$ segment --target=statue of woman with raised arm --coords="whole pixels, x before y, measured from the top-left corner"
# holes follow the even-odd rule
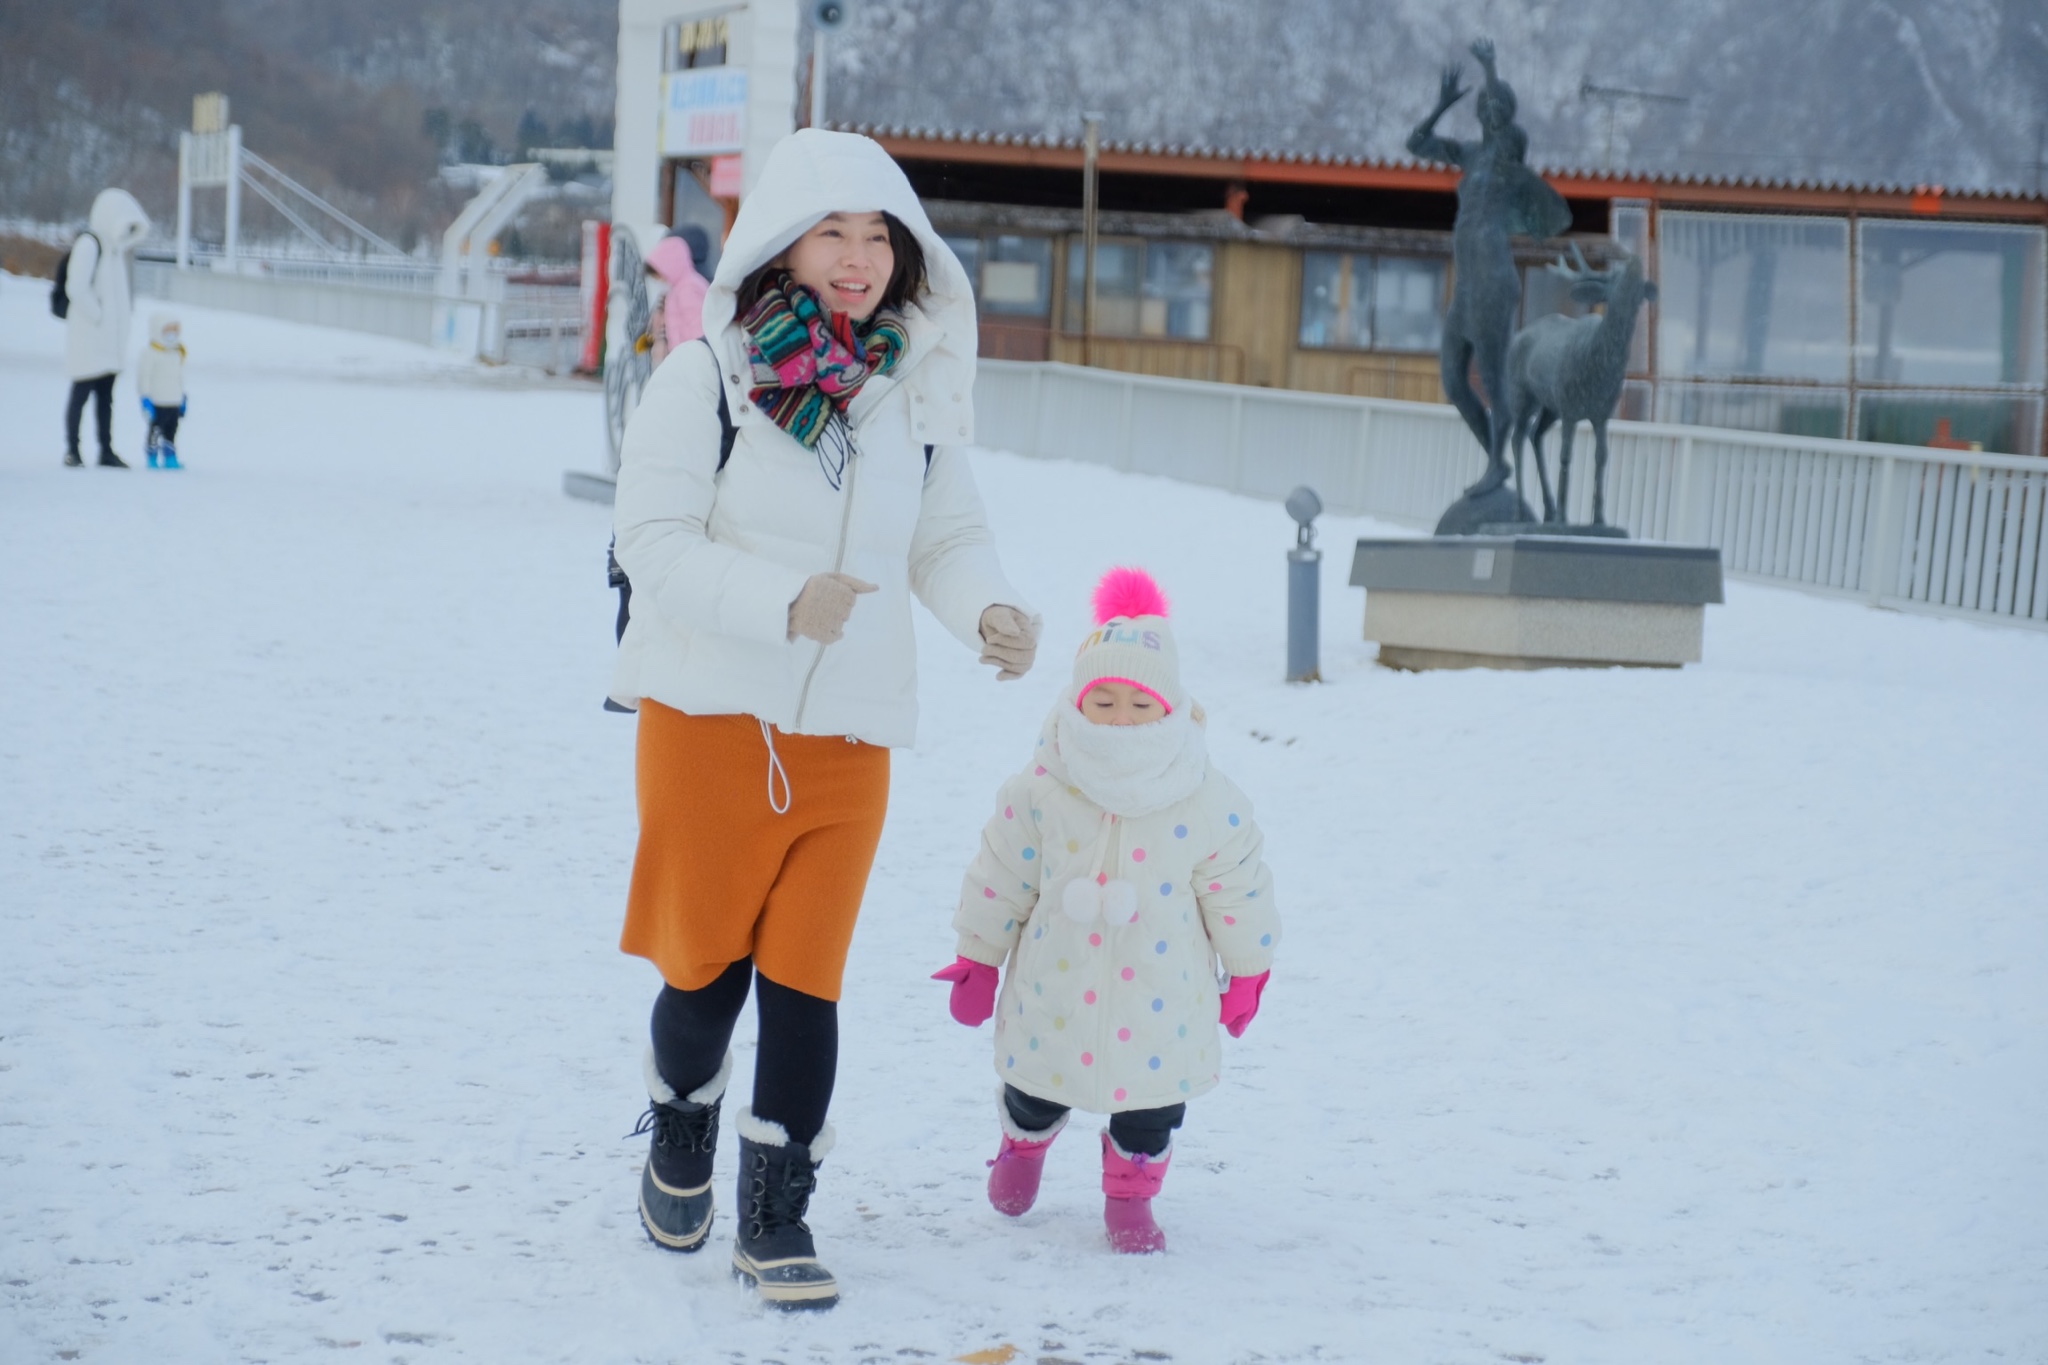
[[[1435,133],[1437,121],[1466,95],[1459,64],[1443,71],[1436,108],[1411,133],[1406,147],[1413,156],[1459,166],[1458,209],[1453,234],[1454,286],[1439,350],[1444,390],[1487,453],[1487,471],[1446,514],[1436,530],[1440,534],[1467,533],[1486,523],[1528,520],[1531,515],[1514,492],[1502,492],[1510,471],[1506,459],[1505,360],[1519,310],[1521,286],[1508,241],[1515,232],[1544,238],[1562,234],[1571,221],[1564,199],[1524,163],[1528,136],[1514,121],[1517,106],[1513,90],[1498,77],[1491,41],[1480,39],[1470,49],[1486,73],[1476,106],[1482,136],[1477,142],[1461,142]],[[1484,397],[1474,390],[1470,376],[1475,363]]]

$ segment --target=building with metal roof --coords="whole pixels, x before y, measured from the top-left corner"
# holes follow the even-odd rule
[[[2048,393],[2048,10],[2037,0],[1607,0],[1521,5],[1485,0],[1035,0],[852,0],[850,20],[823,43],[823,123],[876,136],[899,159],[981,283],[985,354],[1067,360],[1193,378],[1438,401],[1437,326],[1448,297],[1456,170],[1410,158],[1404,142],[1434,101],[1439,73],[1482,34],[1494,41],[1537,167],[1573,208],[1570,234],[1592,254],[1642,253],[1663,292],[1640,322],[1624,415],[1924,444],[1947,442],[2039,455]],[[1082,116],[1100,116],[1097,317],[1083,336]],[[1571,306],[1549,263],[1562,242],[1520,244],[1525,320]],[[796,108],[802,121],[820,54],[800,33]],[[1470,100],[1445,117],[1447,134],[1471,136]]]

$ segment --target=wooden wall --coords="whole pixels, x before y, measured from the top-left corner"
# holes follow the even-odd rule
[[[1266,243],[1218,242],[1212,298],[1212,334],[1209,342],[1099,336],[1086,346],[1081,337],[1057,331],[1050,337],[1050,360],[1158,376],[1429,402],[1443,402],[1436,354],[1307,349],[1298,346],[1302,256],[1297,248]],[[1064,252],[1057,254],[1056,288],[1064,288]]]

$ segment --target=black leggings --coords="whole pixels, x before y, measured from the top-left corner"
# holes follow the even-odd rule
[[[152,432],[160,433],[165,442],[174,444],[181,416],[177,407],[158,407],[151,422]]]
[[[88,397],[92,398],[99,437],[99,450],[103,456],[111,454],[112,394],[116,376],[112,373],[73,382],[66,409],[66,451],[73,454],[78,453],[83,413]]]
[[[751,983],[755,986],[759,1033],[752,1106],[755,1117],[780,1123],[794,1142],[807,1146],[823,1129],[834,1086],[838,1044],[836,1003],[794,990],[755,973],[751,958],[742,958],[705,987],[688,992],[664,985],[652,1011],[651,1034],[658,1071],[678,1096],[685,1096],[713,1078],[721,1065]]]
[[[1184,1103],[1164,1107],[1117,1112],[1110,1116],[1108,1125],[1111,1137],[1125,1152],[1157,1157],[1166,1151],[1171,1141],[1172,1132],[1182,1124],[1187,1109]],[[1009,1114],[1018,1127],[1028,1132],[1039,1132],[1049,1127],[1068,1111],[1067,1107],[1029,1095],[1006,1084],[1002,1095]]]

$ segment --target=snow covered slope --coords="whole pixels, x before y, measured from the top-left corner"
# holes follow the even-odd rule
[[[186,309],[193,406],[180,475],[59,468],[60,338],[37,281],[0,280],[0,1357],[0,1361],[913,1361],[1015,1344],[1023,1361],[1797,1362],[2048,1358],[2048,1008],[2044,1008],[2048,636],[1890,614],[1739,584],[1709,616],[1706,663],[1680,672],[1393,675],[1372,665],[1341,549],[1363,524],[1326,525],[1325,686],[1281,685],[1285,514],[1205,490],[986,453],[978,465],[1013,573],[1048,613],[1043,670],[1002,688],[937,629],[925,630],[923,738],[898,760],[890,823],[853,955],[833,1154],[812,1219],[847,1299],[821,1318],[767,1316],[726,1277],[727,1213],[701,1257],[652,1249],[634,1219],[640,1045],[655,974],[614,949],[633,834],[631,722],[599,710],[611,652],[604,509],[560,497],[560,471],[596,463],[600,400],[586,388],[512,389],[396,343]],[[988,1035],[954,1026],[930,972],[950,958],[949,908],[989,798],[1026,751],[1082,628],[1086,585],[1113,561],[1148,564],[1175,595],[1187,679],[1208,707],[1216,757],[1260,804],[1289,932],[1263,1012],[1188,1122],[1159,1210],[1170,1253],[1118,1261],[1102,1247],[1091,1124],[1053,1150],[1041,1207],[1010,1223],[980,1193],[995,1139]],[[141,436],[123,383],[124,450]]]

